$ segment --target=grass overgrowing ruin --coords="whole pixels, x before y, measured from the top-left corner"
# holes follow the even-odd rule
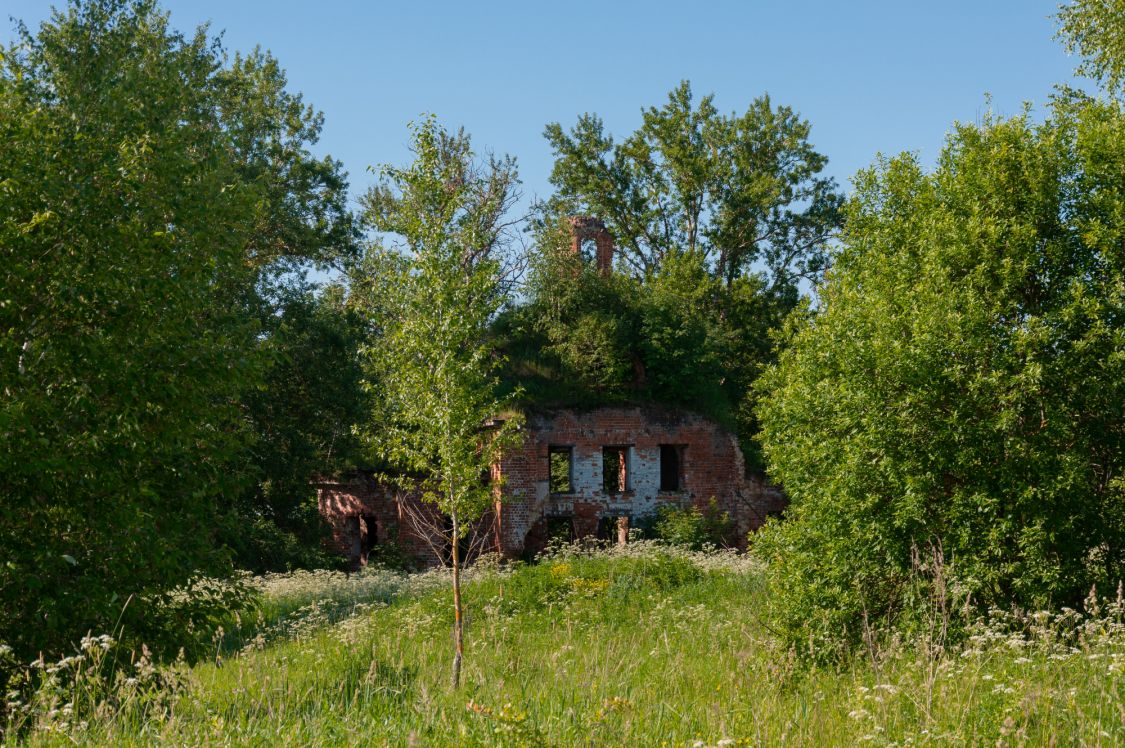
[[[157,667],[141,659],[111,681],[101,675],[117,652],[110,638],[89,638],[80,653],[59,663],[40,663],[44,683],[30,701],[9,704],[8,739],[25,738],[29,744],[138,745],[307,745],[522,746],[659,745],[679,746],[792,745],[1116,745],[1125,741],[1125,609],[1120,596],[1054,614],[993,610],[988,616],[951,622],[965,635],[946,638],[941,619],[912,639],[888,637],[832,668],[803,665],[781,645],[757,613],[765,606],[762,568],[752,558],[728,552],[693,552],[645,542],[610,548],[572,546],[555,549],[532,565],[481,564],[469,571],[465,590],[470,648],[460,691],[447,688],[451,621],[445,571],[408,575],[376,569],[352,576],[317,571],[255,579],[261,594],[258,612],[231,623],[204,664]]]

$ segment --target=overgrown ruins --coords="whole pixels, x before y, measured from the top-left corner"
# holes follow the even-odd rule
[[[736,436],[710,419],[688,411],[655,406],[618,406],[581,409],[540,410],[527,415],[521,446],[506,453],[489,475],[497,500],[494,507],[474,529],[475,552],[495,551],[508,558],[531,557],[555,537],[574,539],[594,536],[624,542],[631,526],[655,516],[661,506],[706,508],[712,503],[732,520],[727,544],[745,548],[748,533],[785,507],[784,494],[759,476],[748,475]],[[334,542],[354,567],[362,566],[379,547],[391,545],[423,562],[438,562],[446,551],[443,518],[413,495],[376,480],[371,474],[360,472],[319,484],[320,513],[332,524]],[[598,272],[610,273],[613,254],[613,238],[600,220],[580,217],[572,219],[574,253],[581,253],[589,243]]]

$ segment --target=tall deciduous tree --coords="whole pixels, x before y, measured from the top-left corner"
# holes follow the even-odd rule
[[[616,145],[596,115],[584,114],[568,134],[557,122],[547,126],[545,134],[557,157],[550,181],[558,190],[552,207],[567,213],[587,213],[605,221],[617,239],[625,264],[642,277],[658,270],[669,253],[701,253],[712,273],[728,284],[759,262],[764,265],[774,288],[794,284],[801,278],[815,278],[823,268],[827,242],[838,225],[839,200],[833,179],[820,175],[828,160],[809,144],[810,125],[786,106],[775,107],[767,95],[754,100],[743,115],[721,115],[707,95],[694,107],[690,84],[685,81],[671,92],[665,105],[644,110],[642,127]]]
[[[359,444],[352,427],[367,417],[367,405],[362,389],[358,350],[363,338],[360,316],[346,306],[344,288],[334,285],[321,289],[290,279],[263,302],[258,351],[266,360],[265,374],[242,398],[254,435],[250,448],[250,473],[255,480],[237,499],[238,525],[222,537],[235,552],[236,566],[257,572],[328,566],[334,561],[322,549],[326,526],[318,510],[314,479],[337,472],[357,462]]]
[[[248,262],[257,268],[263,280],[276,284],[278,274],[298,271],[310,265],[336,269],[357,256],[359,235],[355,218],[348,208],[348,182],[340,162],[327,156],[317,158],[309,149],[318,142],[323,126],[323,114],[304,102],[301,95],[287,91],[287,78],[277,59],[257,48],[247,55],[237,54],[214,75],[214,91],[224,130],[244,188],[254,192],[253,229],[245,250]]]
[[[413,127],[414,162],[406,168],[384,167],[382,181],[365,196],[366,215],[372,226],[389,238],[372,246],[354,284],[358,299],[366,298],[381,337],[367,352],[371,387],[380,407],[377,432],[371,435],[385,460],[404,475],[422,476],[417,483],[425,497],[451,519],[454,632],[453,686],[459,685],[463,650],[463,609],[460,583],[461,563],[458,541],[494,501],[493,489],[480,479],[515,433],[517,422],[509,419],[486,431],[485,422],[503,413],[506,404],[497,394],[496,369],[499,361],[489,339],[488,326],[507,299],[503,279],[503,255],[508,237],[504,218],[514,200],[517,177],[514,162],[509,159],[476,162],[467,135],[447,133],[431,118]]]
[[[1079,603],[1093,585],[1113,587],[1125,573],[1125,222],[1125,119],[1117,103],[1059,99],[1045,124],[1034,126],[1026,116],[956,127],[932,175],[905,154],[859,174],[840,253],[820,294],[822,308],[809,324],[792,326],[779,364],[763,376],[762,440],[771,472],[793,500],[789,519],[767,530],[754,542],[770,564],[779,621],[797,647],[825,651],[860,636],[866,616],[893,619],[913,607],[912,548],[940,548],[956,588],[979,604],[1038,606]]]
[[[362,399],[356,370],[358,338],[350,315],[331,293],[319,299],[303,275],[306,268],[340,269],[358,254],[358,226],[347,206],[348,184],[340,163],[329,157],[316,157],[309,150],[319,139],[324,117],[288,89],[284,71],[274,57],[256,48],[248,55],[235,54],[213,76],[214,98],[242,190],[252,195],[251,208],[243,217],[250,227],[244,249],[245,261],[254,271],[254,282],[244,288],[243,311],[261,327],[253,355],[263,366],[262,381],[246,381],[243,405],[252,433],[246,487],[233,504],[239,514],[237,528],[221,537],[235,548],[235,562],[242,567],[262,571],[327,562],[318,547],[323,523],[316,510],[312,479],[336,468],[345,456],[347,441],[338,435],[349,432]]]
[[[188,38],[173,32],[151,3],[90,2],[58,13],[18,47],[6,49],[0,84],[0,164],[0,404],[0,635],[25,656],[39,650],[57,652],[88,630],[110,631],[119,619],[129,634],[156,644],[153,628],[166,592],[199,573],[221,573],[226,560],[213,541],[221,497],[240,488],[246,433],[237,407],[243,383],[259,376],[253,351],[256,326],[242,311],[255,274],[245,260],[254,197],[240,179],[214,99],[215,51],[203,32]]]
[[[1076,0],[1070,4],[1061,6],[1058,16],[1060,23],[1059,36],[1064,42],[1068,51],[1080,53],[1084,58],[1077,71],[1102,83],[1111,95],[1125,96],[1125,0]]]
[[[259,321],[265,292],[282,271],[307,263],[328,264],[354,250],[356,231],[344,203],[346,188],[338,163],[310,155],[320,118],[285,90],[285,78],[273,59],[259,53],[227,63],[222,48],[202,28],[190,37],[174,32],[153,0],[74,0],[33,34],[26,29],[0,62],[0,436],[0,636],[24,655],[59,652],[89,630],[119,633],[157,648],[164,628],[183,628],[190,613],[195,624],[213,624],[225,601],[200,606],[171,590],[200,574],[220,574],[230,569],[221,531],[234,500],[265,461],[249,451],[248,391],[258,392],[271,351]]]

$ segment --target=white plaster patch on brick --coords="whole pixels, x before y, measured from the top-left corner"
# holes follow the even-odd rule
[[[574,493],[588,495],[600,494],[603,486],[602,467],[602,455],[600,447],[595,450],[581,450],[575,447],[573,459],[573,469]]]
[[[633,515],[638,517],[655,511],[660,484],[660,476],[659,447],[636,447],[632,452],[631,468],[633,473],[631,484],[634,492],[634,504],[638,505]]]

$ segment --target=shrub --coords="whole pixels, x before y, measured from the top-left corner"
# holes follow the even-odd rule
[[[699,550],[706,544],[724,548],[727,544],[735,525],[727,512],[721,510],[713,496],[704,508],[694,506],[686,508],[672,507],[661,507],[652,526],[654,536],[669,543]]]
[[[1125,571],[1125,485],[1117,478],[1125,467],[1125,228],[1125,117],[1116,105],[1061,99],[1046,122],[1036,127],[1027,116],[956,127],[933,174],[926,175],[909,154],[882,163],[858,176],[842,247],[814,315],[789,325],[779,363],[760,380],[762,440],[772,478],[783,485],[792,502],[786,521],[768,525],[755,541],[755,552],[769,563],[775,623],[794,646],[824,652],[859,642],[868,623],[900,620],[921,597],[911,579],[914,548],[940,548],[951,585],[980,605],[1042,607],[1077,604],[1091,587],[1112,588]]]

